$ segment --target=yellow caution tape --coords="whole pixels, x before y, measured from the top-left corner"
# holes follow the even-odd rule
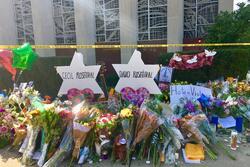
[[[99,48],[97,49],[106,48],[158,48],[177,47],[207,47],[212,46],[216,47],[221,46],[250,46],[250,43],[204,43],[200,44],[146,44],[128,45],[32,45],[32,48],[37,49],[94,49]],[[0,45],[0,49],[13,49],[21,46],[19,45]]]

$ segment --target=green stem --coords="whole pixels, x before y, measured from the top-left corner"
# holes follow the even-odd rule
[[[229,151],[220,140],[219,142],[218,140],[217,145],[218,147],[222,148],[224,152],[229,158],[233,160],[237,160],[238,159],[229,152]]]

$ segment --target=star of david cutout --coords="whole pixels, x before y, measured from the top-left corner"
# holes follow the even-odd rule
[[[130,87],[136,90],[142,87],[146,88],[150,93],[151,94],[161,94],[161,92],[154,80],[154,78],[157,74],[159,70],[159,65],[145,65],[141,58],[141,52],[135,50],[128,64],[113,64],[113,66],[120,79],[115,88],[116,91],[119,92],[124,88],[126,87]]]
[[[91,89],[95,94],[103,94],[102,90],[96,81],[96,78],[99,72],[101,66],[100,65],[90,66],[85,66],[83,60],[83,56],[81,53],[75,52],[75,53],[71,62],[70,66],[60,66],[56,67],[57,73],[59,73],[59,74],[63,80],[63,82],[58,93],[58,95],[60,95],[67,94],[68,90],[74,88],[81,90],[83,90],[87,88]]]

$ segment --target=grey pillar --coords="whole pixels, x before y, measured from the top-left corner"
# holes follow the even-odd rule
[[[75,16],[76,28],[77,44],[80,45],[94,45],[96,41],[96,37],[95,16],[95,1],[93,0],[76,0],[74,5],[75,9]],[[83,53],[84,57],[84,63],[88,65],[91,65],[96,64],[95,49],[78,49],[79,52]]]
[[[183,35],[184,9],[184,0],[168,0],[168,6],[167,10],[168,14],[167,15],[168,25],[167,30],[168,28],[168,34],[167,40],[168,44],[182,44],[183,42]],[[169,47],[168,50],[168,52],[173,52],[182,50],[182,47]]]
[[[31,4],[33,23],[33,27],[35,44],[38,45],[54,45],[55,43],[55,32],[54,28],[53,9],[53,5],[51,0],[43,0],[41,3],[41,0],[31,0]],[[36,52],[42,57],[46,57],[55,56],[55,49],[37,49]]]
[[[120,20],[120,43],[121,45],[128,44],[137,44],[138,34],[138,21],[137,12],[138,4],[137,0],[119,0],[119,4]],[[127,48],[129,49],[126,48],[122,49],[121,50],[121,63],[127,63],[132,55],[135,49]]]
[[[15,20],[14,15],[14,10],[13,1],[11,0],[1,0],[0,9],[1,12],[0,17],[0,45],[12,45],[17,44],[17,33]]]
[[[218,1],[219,5],[219,12],[223,11],[227,11],[232,12],[234,7],[234,0],[220,0]]]

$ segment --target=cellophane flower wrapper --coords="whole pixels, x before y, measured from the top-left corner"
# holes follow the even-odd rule
[[[108,100],[107,109],[113,113],[116,114],[119,110],[121,106],[119,98],[119,95],[115,92],[111,93],[110,94]]]
[[[18,146],[25,138],[27,135],[27,129],[24,127],[18,127],[16,128],[15,129],[15,137],[13,142],[12,145],[14,147]]]
[[[20,153],[24,153],[24,152],[27,147],[29,140],[32,130],[31,126],[28,126],[27,129],[27,134],[19,150]]]
[[[34,153],[35,145],[36,147],[36,142],[40,129],[39,127],[32,127],[31,125],[30,130],[30,135],[28,141],[27,147],[26,147],[24,152],[23,155],[22,160],[22,164],[26,165],[27,164],[28,164],[30,160],[31,160]]]
[[[43,166],[44,167],[56,167],[61,164],[64,159],[68,156],[69,156],[73,146],[73,128],[72,123],[69,123],[63,137],[59,147],[57,151],[55,153]]]
[[[126,141],[127,143],[126,142],[127,146],[127,150],[128,149],[130,148],[131,140],[132,142],[133,132],[134,118],[130,118],[132,119],[125,119],[121,121],[122,126],[123,128],[123,132],[125,136]]]
[[[27,130],[28,138],[27,137],[24,141],[24,144],[20,147],[23,148],[21,151],[23,150],[22,164],[26,165],[31,161],[34,151],[36,145],[36,141],[39,133],[40,131],[39,123],[40,121],[40,111],[36,110],[33,110],[26,114],[26,121],[28,124]],[[26,144],[25,142],[27,142],[27,146]]]
[[[162,123],[163,125],[163,120],[156,115],[156,114],[149,111],[145,108],[141,108],[139,112],[139,118],[138,118],[136,127],[135,132],[135,137],[133,143],[133,147],[134,147],[144,139],[147,139]]]
[[[209,142],[206,136],[202,134],[200,130],[198,128],[202,121],[206,119],[206,116],[203,114],[198,115],[194,116],[190,119],[184,119],[186,118],[181,119],[179,125],[180,123],[180,128],[185,135],[191,140],[195,141],[195,142],[200,144],[205,145],[205,143],[209,144]]]
[[[48,151],[54,151],[57,144],[58,143],[63,131],[64,127],[64,125],[62,119],[59,114],[59,112],[55,110],[53,103],[51,104],[51,108],[47,108],[47,110],[42,113],[41,118],[41,127],[43,128],[45,135],[45,144],[44,144],[42,149],[42,153],[38,161],[38,166],[43,166],[43,165],[46,160]]]
[[[126,141],[126,158],[126,162],[129,162],[129,158],[131,150],[130,147],[133,139],[135,127],[135,120],[132,108],[126,108],[122,110],[121,111],[120,113],[121,123],[123,130],[124,137]]]
[[[111,141],[112,133],[116,126],[118,116],[111,113],[107,113],[105,114],[101,114],[96,121],[96,128],[95,130],[96,134],[96,138],[97,140],[95,142],[96,153],[102,158],[100,159],[104,159],[104,160],[108,158],[108,155],[112,147]]]
[[[86,126],[79,124],[81,123],[73,122],[73,139],[75,144],[73,150],[72,154],[72,158],[77,159],[79,158],[79,154],[81,146],[84,142],[88,134],[91,129],[91,126]]]

